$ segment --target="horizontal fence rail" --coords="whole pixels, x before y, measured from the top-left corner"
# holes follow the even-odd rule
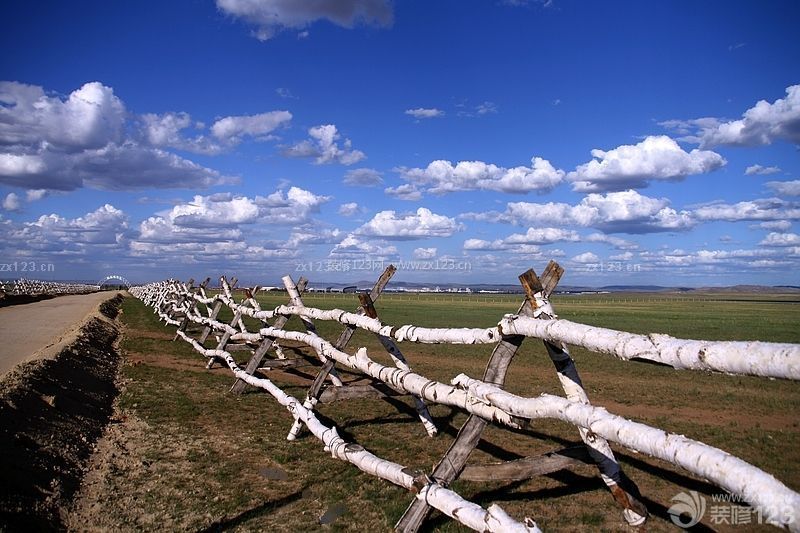
[[[255,298],[258,288],[245,289],[239,302],[234,295],[235,282],[221,278],[221,292],[210,296],[206,291],[208,280],[199,285],[170,280],[130,288],[131,293],[153,309],[164,322],[178,327],[176,334],[207,359],[209,369],[216,361],[226,364],[236,379],[232,391],[241,392],[246,385],[263,389],[289,410],[295,420],[287,438],[293,441],[304,425],[333,457],[349,462],[364,471],[415,492],[416,496],[396,527],[400,531],[418,531],[431,507],[478,531],[539,531],[532,519],[515,520],[495,504],[486,509],[463,498],[447,487],[463,473],[469,455],[487,423],[519,430],[535,419],[557,419],[575,425],[584,444],[587,460],[597,465],[599,473],[630,526],[643,525],[648,515],[633,482],[624,476],[608,442],[612,442],[679,466],[748,502],[771,524],[800,532],[794,513],[800,508],[800,495],[771,475],[721,449],[621,417],[590,404],[567,347],[567,343],[629,361],[649,361],[684,369],[800,380],[800,345],[762,342],[716,342],[678,339],[660,334],[641,335],[580,324],[558,318],[549,298],[564,271],[552,261],[540,278],[531,270],[519,277],[526,295],[518,313],[501,317],[496,326],[485,328],[430,328],[412,325],[387,325],[380,320],[373,304],[395,270],[390,266],[369,294],[358,294],[361,305],[355,312],[307,307],[302,302],[303,279],[296,285],[288,275],[283,279],[290,302],[264,311]],[[450,449],[431,473],[414,471],[376,456],[358,444],[345,442],[332,427],[325,426],[314,413],[315,406],[326,397],[380,397],[378,392],[411,395],[424,428],[430,437],[437,432],[425,405],[435,403],[455,407],[470,415]],[[482,380],[460,374],[447,383],[432,380],[412,371],[397,345],[407,343],[491,344],[495,347]],[[509,365],[525,337],[543,341],[566,396],[543,395],[524,398],[501,389]],[[322,367],[304,402],[289,395],[257,370],[294,366],[297,360],[287,359],[279,344],[288,340],[311,348]],[[344,350],[357,328],[377,336],[395,364],[386,366],[372,359],[366,349]],[[335,364],[373,378],[373,387],[344,386],[336,373]],[[318,335],[313,320],[337,322],[346,328],[334,343]],[[305,331],[283,329],[289,317],[299,317]],[[539,469],[538,475],[562,469],[569,461],[550,458],[552,470]],[[233,358],[237,350],[251,354],[245,369]],[[262,328],[249,332],[242,317],[260,320]],[[222,307],[228,307],[234,319],[226,323],[218,319]],[[196,338],[189,332],[190,323],[203,332]],[[212,332],[216,341],[214,348],[205,345]],[[327,379],[334,387],[322,390]],[[264,359],[271,350],[276,357]]]

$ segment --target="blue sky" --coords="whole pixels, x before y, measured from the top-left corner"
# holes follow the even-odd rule
[[[800,43],[794,33],[800,5],[790,1],[747,2],[385,1],[196,0],[167,2],[5,2],[0,32],[0,229],[0,262],[28,277],[95,280],[114,273],[134,281],[227,274],[252,282],[275,283],[285,273],[321,281],[370,280],[388,261],[400,265],[399,281],[513,283],[518,273],[554,258],[567,268],[566,284],[657,284],[666,285],[799,284],[800,250]]]

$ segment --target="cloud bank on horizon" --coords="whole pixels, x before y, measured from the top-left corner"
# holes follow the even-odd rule
[[[254,282],[274,283],[283,274],[302,271],[314,281],[356,281],[373,279],[380,265],[404,260],[438,265],[436,270],[401,271],[402,279],[438,283],[512,283],[518,273],[555,258],[567,268],[568,284],[800,285],[800,82],[791,59],[800,51],[786,13],[800,9],[790,1],[770,5],[710,3],[692,11],[697,20],[724,18],[724,24],[673,32],[688,7],[671,4],[627,8],[619,21],[598,7],[549,3],[475,4],[455,15],[444,5],[405,5],[383,0],[324,2],[211,0],[200,10],[176,1],[155,18],[139,6],[97,4],[92,16],[79,18],[54,6],[34,18],[19,4],[1,21],[4,48],[17,50],[0,69],[0,174],[0,263],[15,266],[17,276],[67,279],[99,279],[111,273],[137,281],[229,273]],[[144,42],[129,32],[98,31],[126,21],[153,39]],[[636,29],[622,36],[602,29],[601,21]],[[552,40],[567,30],[587,36],[585,41]],[[483,39],[475,43],[473,28],[484,24]],[[185,19],[174,27],[161,20],[179,15]],[[620,59],[599,66],[596,57]]]

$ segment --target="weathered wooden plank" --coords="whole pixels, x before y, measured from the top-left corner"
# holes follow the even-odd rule
[[[344,400],[369,398],[370,399],[379,399],[389,397],[405,395],[384,384],[380,383],[375,384],[355,385],[349,385],[345,387],[328,387],[324,389],[319,396],[319,403],[331,403]]]
[[[247,344],[241,344],[238,343],[234,344],[228,344],[225,349],[225,350],[229,352],[236,351],[252,351],[253,347]]]
[[[547,453],[542,455],[524,458],[501,463],[476,465],[466,465],[458,480],[487,482],[496,481],[521,481],[548,474],[577,465],[594,463],[584,446],[577,446]]]
[[[248,374],[253,374],[257,368],[261,365],[265,355],[272,347],[275,341],[269,338],[264,338],[246,365],[245,370]],[[237,378],[229,391],[239,395],[247,389],[247,383],[242,380]],[[275,319],[273,327],[283,329],[289,320],[288,316],[280,316]],[[308,280],[302,276],[298,281],[297,286],[298,291],[303,292],[307,286]]]
[[[214,304],[210,315],[209,316],[210,319],[215,320],[220,312],[223,305],[222,301],[217,300]],[[197,341],[201,344],[204,344],[208,336],[211,332],[213,328],[209,325],[206,325]]]
[[[554,291],[565,271],[559,264],[551,260],[542,274],[541,279],[543,287],[542,290],[545,296],[549,297],[553,291]]]
[[[310,366],[315,366],[311,362],[303,358],[296,358],[292,359],[278,359],[263,361],[258,369],[259,370],[268,370],[284,368],[292,368]]]

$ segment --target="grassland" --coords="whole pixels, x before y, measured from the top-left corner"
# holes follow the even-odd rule
[[[290,443],[284,439],[292,418],[267,395],[256,391],[238,397],[227,393],[232,381],[227,369],[204,371],[204,361],[183,342],[170,342],[175,329],[162,326],[140,302],[129,298],[123,303],[125,390],[119,402],[123,420],[110,434],[104,454],[73,516],[87,527],[198,530],[390,530],[411,499],[409,493],[330,458],[312,436]],[[775,475],[795,490],[800,490],[800,413],[800,385],[791,382],[690,372],[618,360],[575,348],[572,352],[592,402],[615,413],[720,447]],[[557,296],[553,302],[560,316],[574,321],[637,332],[659,332],[681,337],[727,340],[765,340],[800,343],[800,306],[791,296],[705,295],[703,299],[646,295]],[[620,513],[592,467],[584,466],[514,484],[455,482],[456,491],[485,506],[495,501],[516,517],[531,516],[547,531],[626,530]],[[319,413],[345,436],[383,457],[411,467],[430,469],[446,450],[466,416],[444,406],[430,409],[442,433],[434,439],[427,438],[407,399],[347,401],[321,406]],[[516,311],[521,299],[514,296],[430,296],[386,295],[377,305],[382,320],[387,323],[479,327],[493,325],[502,314]],[[690,489],[710,496],[721,491],[663,462],[615,446],[623,470],[639,485],[652,516],[649,530],[674,530],[666,512],[672,496]],[[554,421],[537,421],[525,432],[490,428],[469,462],[481,463],[539,454],[580,442],[574,427]],[[480,378],[492,347],[401,345],[414,371],[445,382],[461,371]],[[540,341],[526,340],[509,373],[507,388],[519,394],[560,393],[558,382]],[[267,376],[301,399],[315,372],[310,366],[294,372],[271,371]],[[358,303],[354,295],[306,295],[306,304],[324,308],[354,309]],[[349,346],[366,346],[376,359],[388,362],[374,336],[358,333]],[[445,517],[434,515],[427,528],[455,532],[463,529]],[[285,303],[285,296],[277,292],[260,296],[263,308]],[[317,328],[325,338],[335,338],[341,326],[322,323]],[[346,381],[358,381],[358,376],[342,372]],[[302,350],[288,346],[288,355]],[[293,318],[288,327],[301,327]]]

